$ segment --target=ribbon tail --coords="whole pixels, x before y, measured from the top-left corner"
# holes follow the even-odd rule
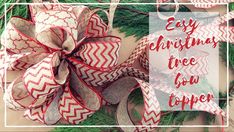
[[[41,105],[36,107],[30,108],[25,111],[24,116],[25,117],[29,119],[34,121],[38,121],[48,125],[51,124],[55,124],[60,120],[61,116],[58,110],[58,104],[60,97],[62,93],[62,89],[59,89],[59,90],[55,92],[51,95],[48,96],[45,102]]]
[[[79,78],[73,70],[74,69],[70,68],[71,72],[70,73],[70,81],[68,81],[65,85],[64,93],[63,94],[59,102],[59,111],[63,118],[72,124],[77,124],[84,120],[90,116],[96,111],[100,108],[101,104],[101,98],[98,92],[93,88],[87,85],[80,79]]]

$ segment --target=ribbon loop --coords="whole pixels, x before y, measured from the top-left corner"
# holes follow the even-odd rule
[[[52,10],[54,11],[49,10],[48,11],[40,12],[37,13],[35,19],[36,17],[36,23],[35,21],[36,29],[36,33],[40,33],[42,31],[51,27],[61,27],[68,31],[69,33],[73,33],[71,34],[76,37],[73,38],[76,38],[77,34],[77,24],[75,15],[69,12],[64,11],[60,11]]]
[[[7,88],[4,94],[4,100],[8,103],[6,103],[8,107],[14,110],[23,110],[28,108],[35,107],[39,106],[43,104],[46,98],[44,97],[39,99],[35,99],[31,97],[31,96],[28,92],[24,87],[24,85],[22,81],[22,76],[20,76],[14,80]]]
[[[71,35],[74,40],[74,42],[72,43],[76,44],[75,41],[77,41],[78,32],[77,29],[77,25],[78,25],[76,20],[76,16],[72,13],[65,11],[60,11],[62,10],[56,11],[52,11],[48,10],[48,11],[39,12],[37,13],[35,19],[36,17],[35,23],[36,27],[36,31],[37,35],[44,31],[45,30],[56,27],[59,27],[64,30],[69,34]],[[41,38],[40,40],[42,40]],[[76,47],[75,45],[74,47]]]
[[[23,77],[24,81],[24,84],[26,88],[31,95],[31,96],[35,98],[39,98],[52,93],[58,88],[60,87],[60,85],[56,80],[53,68],[57,67],[58,66],[60,62],[57,53],[52,53],[54,54],[51,54],[40,62],[36,64],[28,69],[26,71]]]
[[[13,70],[11,71],[16,70],[24,70],[30,67],[31,66],[33,65],[31,64],[29,64],[25,62],[19,60],[22,58],[28,55],[29,54],[31,53],[23,53],[21,54],[8,55],[6,58],[7,58],[5,62],[6,68],[8,70]]]
[[[149,85],[149,84],[144,81],[137,79],[135,79],[136,83],[138,83],[140,87],[143,94],[144,102],[144,112],[142,116],[141,121],[138,123],[141,125],[149,126],[156,125],[159,123],[160,119],[160,110],[159,103],[153,90]],[[127,104],[128,100],[128,97],[132,91],[128,91],[128,92],[121,100],[118,106],[117,111],[117,119],[119,124],[128,125],[134,125],[137,124],[133,122],[130,117],[128,113],[128,108]],[[152,127],[131,127],[133,128],[122,127],[121,129],[125,131],[126,131],[149,131],[155,128]],[[121,85],[124,87],[124,84]],[[119,83],[121,83],[120,81]]]
[[[234,18],[234,11],[231,11],[224,15],[219,17],[216,19],[210,24],[205,25],[201,26],[195,30],[197,31],[191,36],[194,36],[204,40],[209,37],[212,38],[214,35],[215,37],[215,41],[227,42],[229,40],[230,43],[234,43],[234,34],[233,36],[234,31],[234,27],[232,26],[229,27],[221,25],[228,21]]]
[[[82,121],[99,109],[101,105],[101,99],[99,94],[92,88],[88,86],[80,79],[78,77],[74,72],[71,72],[70,81],[67,82],[65,86],[64,92],[60,100],[59,105],[59,111],[63,118],[67,120],[69,123],[76,124],[80,123]]]
[[[35,34],[34,29],[35,25],[31,22],[22,18],[14,17],[12,17],[6,27],[6,29],[1,36],[1,42],[7,49],[9,51],[13,53],[17,53],[34,52],[45,52],[47,51],[45,47],[38,42],[35,38]]]
[[[27,70],[25,69],[29,68],[43,59],[47,56],[49,55],[47,53],[43,53],[31,52],[33,53],[28,53],[14,54],[6,56],[6,58],[5,65],[7,70],[18,71],[23,70]]]
[[[118,52],[120,48],[120,43],[121,39],[120,38],[109,36],[111,37],[95,38],[91,38],[85,41],[84,44],[81,45],[80,49],[77,53],[78,57],[79,55],[85,63],[93,67],[104,68],[109,68],[117,65],[119,55]]]
[[[86,30],[86,36],[89,37],[102,37],[107,36],[108,30],[109,30],[107,25],[105,23],[100,17],[100,16],[97,15],[96,12],[101,11],[105,13],[107,17],[108,21],[109,21],[108,13],[104,10],[98,9],[96,9],[91,12],[90,13],[90,17]]]
[[[23,84],[19,77],[18,79],[17,79],[10,84],[7,88],[4,94],[4,101],[8,103],[5,104],[10,108],[14,110],[21,110],[26,109],[27,105],[24,105],[21,103],[18,102],[21,101],[21,100],[26,98],[28,94],[26,90],[23,86]],[[34,99],[30,98],[28,99],[27,100],[27,101],[32,100],[28,104],[29,106],[33,101],[33,100]],[[14,89],[14,93],[12,92]]]
[[[58,104],[59,98],[61,95],[61,90],[57,91],[59,92],[52,93],[54,94],[48,96],[44,102],[44,104],[39,106],[34,107],[26,110],[24,113],[24,117],[28,118],[32,120],[41,122],[45,124],[54,124],[58,122],[61,117],[58,110]]]

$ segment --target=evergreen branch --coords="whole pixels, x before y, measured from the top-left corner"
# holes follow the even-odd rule
[[[231,99],[234,95],[234,79],[232,82],[231,80],[229,87],[230,85],[229,90],[229,95],[232,97],[230,97]]]
[[[23,3],[31,2],[31,0],[8,0],[3,2],[4,3],[12,3],[12,4],[7,4],[6,7],[7,11],[6,9],[6,16],[7,20],[5,20],[5,12],[4,7],[2,4],[0,7],[0,17],[1,15],[0,24],[0,34],[2,33],[4,29],[5,21],[9,22],[7,21],[13,16],[19,16],[24,18],[28,18],[29,16],[28,12],[28,8],[27,5],[17,5],[13,4],[14,3],[24,2]]]
[[[231,44],[227,45],[227,43],[221,42],[220,45],[220,50],[219,48],[220,52],[220,55],[222,59],[226,62],[227,62],[227,46],[229,46],[229,64],[231,69],[233,70],[234,66],[234,44]]]
[[[118,9],[129,10],[129,11],[140,14],[148,16],[150,15],[148,13],[136,10],[126,7],[122,7],[120,6],[116,8]]]
[[[12,10],[15,5],[16,4],[11,4],[9,8],[7,10],[6,8],[6,13],[3,13],[0,17],[0,19],[4,19],[5,14],[6,14],[11,10]],[[18,0],[14,3],[19,3],[21,1],[19,0]]]

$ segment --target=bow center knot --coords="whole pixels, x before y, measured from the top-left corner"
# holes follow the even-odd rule
[[[67,52],[63,49],[62,48],[59,52],[59,55],[61,60],[65,60],[68,56]]]

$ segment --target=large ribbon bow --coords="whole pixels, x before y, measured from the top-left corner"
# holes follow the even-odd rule
[[[165,81],[160,74],[154,79],[160,80],[157,86],[151,87],[147,82],[149,79],[148,73],[149,67],[148,56],[146,52],[147,46],[150,42],[150,35],[142,38],[135,49],[130,56],[124,63],[117,65],[118,55],[121,39],[114,36],[108,36],[108,27],[100,17],[95,13],[99,10],[90,10],[85,6],[74,6],[58,4],[49,5],[30,5],[30,8],[32,21],[16,17],[11,18],[2,36],[1,42],[6,49],[7,56],[0,56],[2,62],[4,62],[8,71],[25,71],[22,75],[16,78],[5,88],[4,98],[8,107],[17,110],[25,110],[25,116],[33,120],[37,120],[46,124],[55,124],[62,118],[73,124],[78,124],[99,109],[102,105],[109,104],[118,104],[116,115],[118,123],[122,125],[137,125],[130,118],[127,105],[128,97],[133,90],[140,87],[144,98],[144,112],[141,120],[138,124],[144,126],[130,127],[123,127],[123,131],[140,131],[153,129],[152,125],[157,125],[160,120],[160,109],[158,100],[154,92],[155,89],[169,94],[176,93],[179,99],[183,95],[188,97],[192,94],[175,90],[165,83]],[[215,114],[225,116],[225,113],[212,100],[208,103],[197,103],[194,107],[199,110],[206,111]],[[142,67],[135,67],[135,63],[140,63]],[[1,74],[1,78],[6,74]]]
[[[82,81],[74,71],[73,60],[76,60],[96,68],[111,68],[117,64],[118,56],[118,52],[120,45],[120,38],[112,36],[107,36],[108,27],[99,16],[95,14],[95,11],[90,11],[86,6],[74,6],[55,5],[51,6],[46,6],[45,11],[41,11],[41,7],[31,6],[32,17],[32,21],[25,20],[21,18],[15,17],[11,18],[2,36],[2,43],[7,50],[8,55],[6,60],[7,68],[13,70],[25,70],[25,73],[21,76],[14,80],[6,90],[5,100],[9,102],[8,106],[14,109],[27,109],[25,115],[34,120],[38,120],[47,124],[55,124],[61,117],[61,115],[71,123],[77,124],[89,115],[100,108],[101,104],[101,99],[99,93],[93,88]],[[75,118],[77,119],[70,119],[72,115],[68,112],[77,108],[82,111]],[[52,109],[59,107],[59,111],[53,111]],[[57,103],[60,96],[62,96],[61,100]],[[75,106],[73,107],[69,106],[69,104]]]

